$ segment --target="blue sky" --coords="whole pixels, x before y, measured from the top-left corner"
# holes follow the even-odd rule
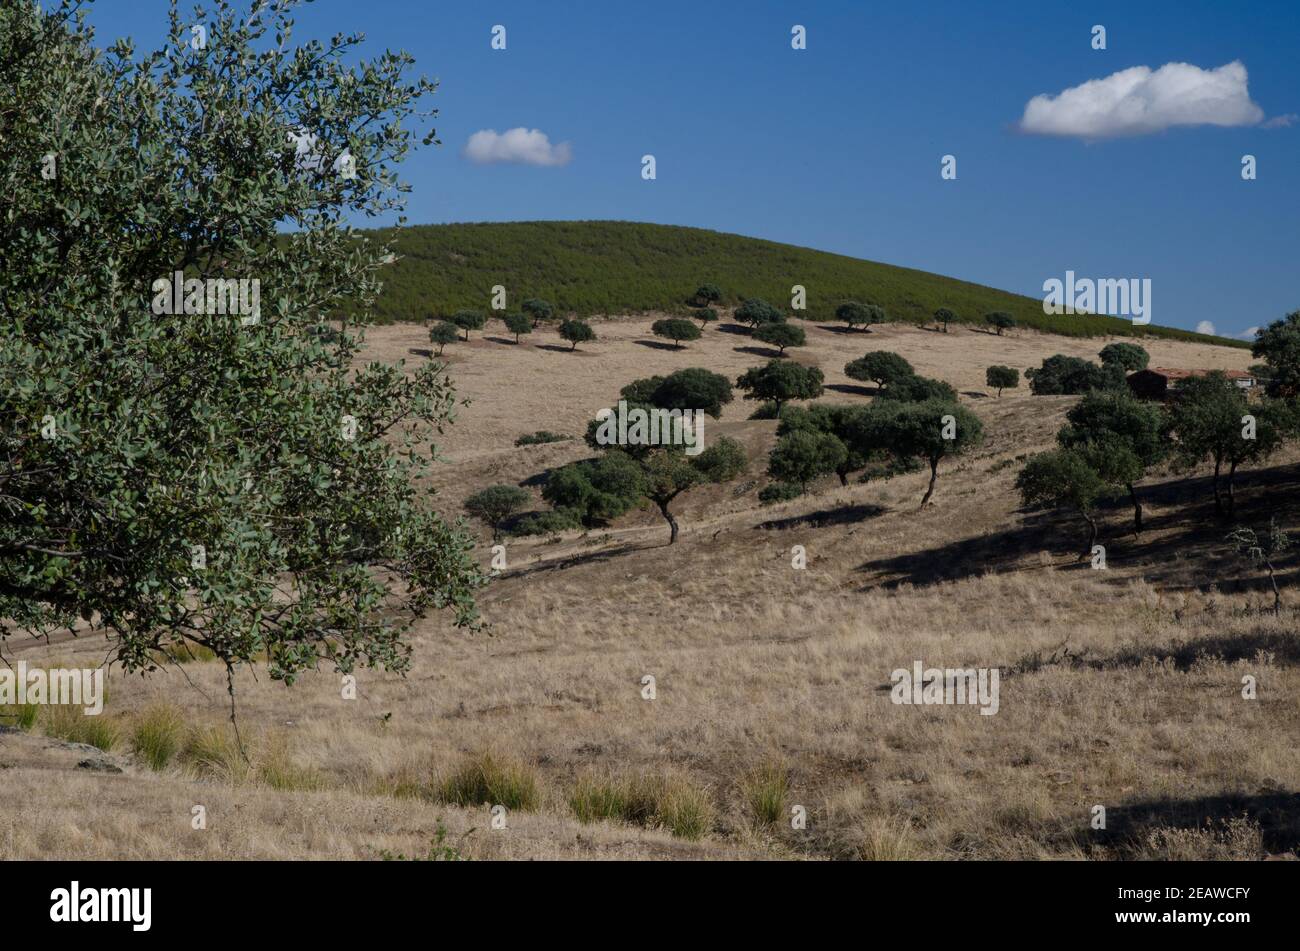
[[[1041,297],[1043,281],[1072,270],[1082,277],[1151,278],[1154,323],[1192,328],[1208,320],[1224,335],[1235,335],[1300,307],[1300,123],[1284,118],[1300,112],[1300,4],[1293,2],[998,3],[732,2],[489,2],[485,0],[318,0],[299,13],[299,39],[362,29],[371,49],[404,47],[441,86],[433,100],[442,146],[416,151],[403,171],[413,190],[407,212],[412,223],[549,219],[628,219],[713,228],[913,267]],[[1026,134],[1018,126],[1029,100],[1134,67],[1183,62],[1208,70],[1236,61],[1247,70],[1249,99],[1273,125],[1185,126],[1108,138]],[[536,128],[572,151],[567,164],[474,163],[462,154],[471,134]],[[123,34],[153,46],[164,30],[163,0],[99,0],[91,17],[102,41]],[[942,181],[939,162],[946,153],[957,157],[957,180]],[[507,29],[507,50],[491,50],[491,28],[498,23]],[[793,24],[807,27],[807,50],[790,49]],[[641,155],[656,156],[657,180],[641,179]],[[1258,179],[1242,181],[1241,158],[1256,155]],[[1106,26],[1107,50],[1090,47],[1094,24]]]

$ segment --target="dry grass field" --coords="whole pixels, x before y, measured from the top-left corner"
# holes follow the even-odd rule
[[[756,405],[737,399],[705,433],[737,437],[750,452],[749,472],[733,482],[691,490],[673,505],[683,532],[674,546],[657,511],[635,512],[608,529],[508,542],[508,566],[481,595],[487,632],[465,633],[434,617],[421,627],[409,676],[360,671],[356,699],[342,699],[339,676],[323,670],[288,688],[251,669],[238,677],[239,717],[249,763],[232,742],[222,667],[198,658],[170,665],[147,679],[110,670],[107,708],[93,732],[42,713],[30,728],[0,734],[0,858],[373,858],[388,856],[479,858],[1258,858],[1294,855],[1300,845],[1299,594],[1291,590],[1280,618],[1253,570],[1229,556],[1203,474],[1160,473],[1143,484],[1149,530],[1134,538],[1123,501],[1103,512],[1106,571],[1076,560],[1082,526],[1068,515],[1021,512],[1012,487],[1022,456],[1049,446],[1073,398],[989,392],[983,370],[995,362],[1025,370],[1055,352],[1092,358],[1108,340],[887,326],[866,335],[814,324],[792,359],[824,369],[830,401],[870,401],[872,388],[845,378],[843,364],[871,349],[897,350],[921,373],[951,382],[987,428],[983,447],[941,468],[935,505],[918,512],[926,474],[841,488],[832,477],[798,501],[763,507],[756,500],[777,423],[747,419]],[[734,377],[770,355],[725,320],[679,351],[650,335],[651,316],[594,322],[599,339],[573,352],[546,328],[516,346],[495,322],[445,353],[464,406],[439,445],[438,506],[454,516],[467,494],[492,483],[531,484],[548,469],[590,455],[580,439],[516,449],[515,438],[542,428],[575,436],[630,380],[696,365]],[[1001,670],[1000,710],[990,717],[971,706],[901,706],[890,702],[890,672],[918,661],[937,667],[989,667]],[[1239,503],[1244,519],[1296,523],[1297,455],[1291,450],[1242,475]],[[5,656],[42,664],[99,665],[113,646],[94,634],[51,644],[11,638]],[[1248,351],[1149,339],[1152,366],[1245,368]],[[427,360],[427,333],[417,325],[370,330],[368,358]],[[491,802],[508,804],[505,829],[492,828]],[[805,807],[807,828],[791,829],[791,807]],[[792,568],[794,545],[806,547],[807,569]],[[194,806],[206,807],[206,829],[191,828]],[[1106,829],[1091,828],[1095,805],[1106,807]],[[1257,682],[1257,699],[1242,698],[1244,676]],[[655,677],[655,699],[642,699],[644,676]]]

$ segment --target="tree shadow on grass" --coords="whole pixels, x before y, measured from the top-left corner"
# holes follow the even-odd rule
[[[486,336],[482,339],[496,343],[510,345],[523,345],[521,342],[514,339],[495,336]]]
[[[716,329],[721,332],[731,334],[748,336],[753,332],[751,327],[732,322],[727,323],[720,323],[716,325]]]
[[[851,384],[827,384],[824,388],[829,391],[851,395],[873,397],[877,395],[882,391],[877,387],[869,387]]]
[[[1300,504],[1286,488],[1297,484],[1297,466],[1284,466],[1240,475],[1236,520],[1220,517],[1215,513],[1208,478],[1183,479],[1137,487],[1148,511],[1142,536],[1134,536],[1128,497],[1117,498],[1099,508],[1099,544],[1104,545],[1109,566],[1139,567],[1145,580],[1170,591],[1201,590],[1212,584],[1224,590],[1263,590],[1262,573],[1234,554],[1225,539],[1235,524],[1265,527],[1273,514],[1285,525],[1296,517]],[[1027,514],[1019,525],[922,550],[865,562],[857,570],[878,576],[862,590],[906,584],[921,585],[957,580],[992,571],[1038,570],[1042,563],[1022,564],[1025,558],[1045,551],[1051,553],[1056,569],[1092,570],[1090,560],[1070,560],[1081,553],[1087,537],[1083,521],[1076,513],[1060,510]],[[1300,548],[1276,561],[1282,586],[1300,564]],[[1119,584],[1130,584],[1132,574],[1098,571],[1101,580]],[[1153,515],[1153,505],[1169,508]]]
[[[832,333],[848,335],[848,334],[865,336],[873,332],[868,328],[856,328],[845,325],[829,324],[816,324],[819,329]]]
[[[757,346],[733,347],[735,352],[748,354],[766,358],[783,358],[788,356],[776,349]]]
[[[1151,855],[1152,836],[1162,830],[1198,831],[1211,835],[1223,832],[1228,821],[1244,818],[1259,825],[1263,849],[1274,854],[1300,851],[1300,793],[1264,789],[1255,793],[1233,793],[1184,799],[1158,798],[1106,806],[1106,829],[1089,831],[1087,842],[1106,847],[1124,856]]]
[[[858,504],[818,511],[780,519],[769,520],[758,525],[761,530],[784,530],[805,527],[819,528],[854,523],[885,514],[886,508],[873,504]]]
[[[686,348],[667,342],[648,340],[637,340],[633,343],[649,348],[674,352],[682,351]]]
[[[1262,652],[1270,654],[1279,663],[1288,666],[1300,665],[1300,640],[1288,632],[1260,628],[1254,631],[1187,638],[1162,645],[1123,648],[1110,653],[1094,654],[1086,652],[1072,653],[1068,646],[1057,647],[1045,656],[1042,651],[1022,657],[1007,671],[1012,674],[1029,673],[1051,667],[1064,667],[1102,671],[1126,668],[1140,668],[1152,663],[1169,663],[1182,672],[1190,671],[1198,662],[1213,658],[1229,663],[1253,659]],[[1282,614],[1295,619],[1297,613],[1293,610]]]
[[[562,570],[582,565],[601,563],[626,554],[661,547],[655,544],[645,545],[626,543],[613,548],[591,551],[552,560],[539,562],[522,568],[505,571],[498,577],[507,578],[522,578],[554,570]]]
[[[589,352],[574,349],[568,346],[564,346],[551,344],[537,344],[536,349],[567,354],[576,354],[582,356],[589,356],[594,355]]]

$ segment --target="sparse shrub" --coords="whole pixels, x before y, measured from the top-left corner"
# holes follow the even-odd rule
[[[1262,565],[1266,570],[1274,595],[1274,616],[1280,614],[1281,600],[1280,592],[1276,577],[1276,567],[1274,562],[1292,547],[1292,541],[1288,534],[1278,525],[1275,516],[1270,519],[1269,531],[1262,537],[1249,527],[1241,526],[1228,535],[1226,540],[1231,544],[1237,553],[1256,565]]]
[[[424,856],[414,856],[409,859],[403,853],[394,853],[388,850],[381,850],[379,854],[382,861],[428,861],[432,862],[447,861],[470,861],[462,852],[460,845],[453,845],[448,842],[449,832],[440,818],[436,823],[434,838]]]
[[[429,331],[430,343],[437,346],[437,355],[441,356],[446,345],[457,341],[460,337],[460,327],[448,321],[440,321],[432,326]]]
[[[513,444],[517,447],[552,443],[569,440],[573,437],[545,430],[541,430],[530,434],[520,435]]]
[[[536,770],[521,761],[505,758],[489,751],[472,756],[450,775],[435,786],[437,800],[462,807],[481,805],[502,805],[512,811],[536,811],[541,801]]]
[[[232,729],[224,726],[199,726],[190,731],[181,749],[179,760],[201,777],[231,782],[239,782],[248,778],[251,773],[250,765],[241,751]]]
[[[677,837],[692,840],[699,839],[711,831],[714,821],[714,805],[707,791],[681,776],[652,774],[645,774],[616,777],[597,777],[589,774],[578,778],[570,798],[570,805],[576,817],[585,823],[603,820],[622,821],[648,828],[665,828]]]
[[[1161,861],[1252,861],[1260,859],[1265,853],[1262,833],[1258,824],[1245,816],[1227,819],[1216,824],[1208,820],[1203,828],[1160,827],[1148,832],[1144,847],[1139,847],[1137,858]]]
[[[720,289],[717,285],[710,283],[705,283],[698,287],[692,299],[693,302],[705,305],[715,304],[722,300],[722,293]]]
[[[806,335],[803,328],[784,322],[765,324],[757,327],[753,333],[754,339],[776,346],[782,354],[787,347],[803,346],[806,342]]]
[[[986,368],[986,385],[997,390],[997,395],[1000,399],[1003,389],[1018,387],[1020,375],[1017,369],[999,365]]]
[[[755,824],[761,827],[773,827],[785,818],[789,786],[789,769],[782,763],[773,761],[765,763],[748,773],[741,781],[741,791]]]
[[[121,725],[117,720],[101,713],[93,716],[85,714],[81,706],[51,705],[43,708],[40,723],[42,729],[47,735],[70,742],[86,744],[107,752],[113,750],[120,742],[122,735]]]
[[[12,704],[0,705],[0,725],[11,726],[23,731],[30,731],[37,723],[40,712],[40,705],[27,703],[22,705]]]
[[[560,336],[571,343],[571,351],[576,350],[577,344],[581,342],[588,342],[596,339],[596,334],[587,322],[579,319],[570,319],[561,323],[558,329]]]
[[[158,704],[145,709],[134,720],[131,741],[134,752],[143,759],[150,768],[156,771],[164,769],[179,751],[184,740],[185,724],[181,712],[172,705]]]
[[[682,340],[689,341],[698,340],[701,336],[701,330],[689,320],[682,318],[668,318],[655,321],[652,325],[652,332],[656,335],[673,341],[676,346],[680,348]]]
[[[898,817],[872,816],[863,821],[858,844],[858,857],[865,861],[905,861],[917,858],[919,850],[914,833],[906,820]]]
[[[518,520],[510,529],[510,534],[521,537],[539,535],[556,536],[565,531],[581,528],[581,522],[575,514],[565,509],[554,509],[549,511],[531,513]]]
[[[765,505],[788,501],[801,497],[804,489],[798,484],[785,482],[773,482],[761,489],[758,494],[759,502]]]

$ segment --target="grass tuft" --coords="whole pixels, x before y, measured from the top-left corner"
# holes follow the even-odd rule
[[[434,796],[439,801],[456,806],[490,805],[503,805],[511,811],[535,811],[540,803],[539,785],[536,771],[530,766],[520,761],[503,758],[491,752],[483,752],[470,758],[448,777],[434,785]]]

